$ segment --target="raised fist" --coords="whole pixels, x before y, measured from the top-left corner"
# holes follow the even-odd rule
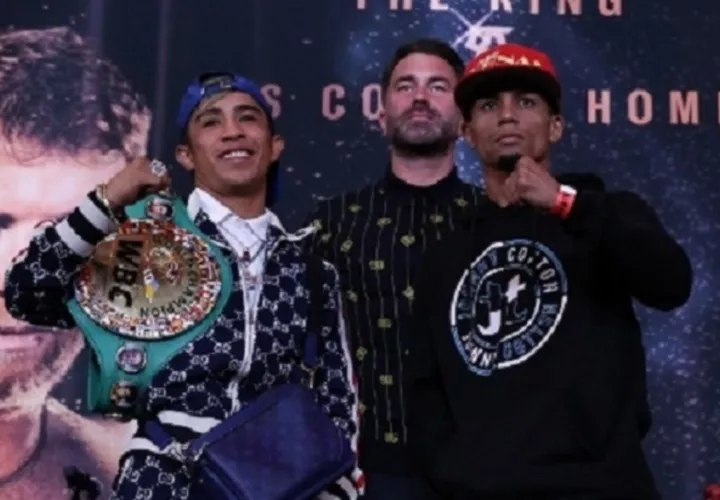
[[[120,209],[137,201],[150,193],[157,193],[169,187],[170,181],[167,167],[158,160],[152,160],[146,157],[140,157],[131,161],[124,169],[119,172],[108,182],[105,192],[108,202],[113,210]]]

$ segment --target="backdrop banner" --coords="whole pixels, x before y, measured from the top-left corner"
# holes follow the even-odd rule
[[[639,310],[645,333],[649,394],[654,419],[646,450],[664,499],[679,500],[700,499],[705,483],[720,481],[720,347],[720,179],[716,160],[720,117],[720,87],[705,71],[718,65],[720,3],[601,0],[317,0],[299,6],[297,0],[198,1],[194,0],[65,0],[57,3],[26,0],[4,6],[0,37],[0,271],[4,271],[40,226],[67,213],[96,185],[114,175],[131,155],[145,152],[174,165],[176,107],[187,82],[202,71],[233,70],[260,81],[287,142],[278,212],[290,228],[300,223],[318,199],[363,185],[381,175],[387,164],[387,146],[376,123],[380,107],[379,75],[397,45],[421,36],[434,36],[452,43],[465,59],[494,45],[515,41],[545,50],[554,60],[565,89],[564,109],[569,129],[552,157],[555,171],[598,172],[610,187],[633,190],[646,198],[690,254],[696,275],[692,299],[683,309],[669,314]],[[73,464],[102,481],[105,498],[133,425],[108,422],[84,412],[87,354],[79,333],[35,327],[15,321],[0,306],[0,499],[65,498],[62,468]],[[481,165],[463,143],[456,157],[463,179],[481,184]],[[190,177],[173,165],[175,187],[184,195],[190,189]]]

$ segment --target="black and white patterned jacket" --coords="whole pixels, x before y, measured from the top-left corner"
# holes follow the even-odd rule
[[[277,385],[303,381],[301,341],[308,310],[305,257],[299,241],[313,231],[307,229],[291,235],[276,225],[270,225],[268,242],[269,248],[255,328],[246,330],[241,279],[233,264],[234,288],[228,303],[212,328],[192,341],[156,374],[142,404],[179,440],[186,441],[208,430],[268,389]],[[28,249],[15,259],[6,276],[5,298],[8,311],[16,318],[38,325],[72,329],[75,324],[65,305],[72,293],[74,279],[96,246],[114,227],[94,193],[90,193],[83,203],[63,219],[42,229],[32,240]],[[315,376],[318,402],[356,448],[358,427],[357,398],[345,332],[337,271],[325,262],[324,296],[325,308],[319,353],[320,365]],[[188,499],[192,480],[175,461],[162,454],[139,430],[121,461],[112,499],[124,500],[143,499]],[[328,488],[319,499],[357,498],[363,482],[361,472],[356,469]],[[200,211],[195,218],[196,225],[217,244],[234,265],[236,257],[214,224]]]

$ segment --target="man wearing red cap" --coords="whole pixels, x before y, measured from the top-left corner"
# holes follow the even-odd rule
[[[488,205],[480,208],[468,226],[429,254],[423,283],[418,283],[414,343],[410,357],[410,429],[425,470],[446,499],[646,500],[659,498],[640,444],[650,426],[642,335],[633,310],[633,299],[651,308],[667,311],[683,306],[690,294],[693,274],[686,253],[663,227],[652,208],[635,193],[606,191],[599,177],[578,174],[554,177],[550,172],[550,147],[562,137],[561,86],[549,56],[527,47],[509,44],[482,53],[469,63],[454,95],[465,120],[465,136],[482,160]]]

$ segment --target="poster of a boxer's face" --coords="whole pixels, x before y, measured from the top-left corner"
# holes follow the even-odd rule
[[[144,100],[111,62],[97,56],[85,38],[67,27],[31,30],[13,29],[0,33],[0,277],[4,274],[13,258],[22,253],[35,232],[71,211],[89,192],[122,169],[130,155],[145,152],[151,117]],[[96,478],[107,490],[115,474],[119,456],[132,430],[130,425],[83,416],[49,395],[54,386],[64,378],[83,347],[83,336],[76,330],[60,330],[29,325],[13,319],[0,300],[0,478],[9,478],[0,485],[0,498],[64,498],[60,493],[65,487],[63,467],[75,466]]]

